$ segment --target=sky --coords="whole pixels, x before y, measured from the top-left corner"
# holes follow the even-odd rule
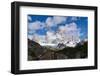
[[[80,16],[82,17],[76,16],[57,16],[43,15],[29,15],[27,16],[28,26],[28,38],[32,39],[33,36],[44,36],[48,35],[48,37],[52,37],[53,38],[57,32],[60,33],[66,33],[68,35],[72,35],[72,34],[76,35],[76,31],[77,32],[80,39],[81,40],[86,39],[88,36],[88,17],[84,17]]]

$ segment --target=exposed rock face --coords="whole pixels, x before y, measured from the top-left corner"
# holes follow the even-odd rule
[[[60,42],[57,46],[57,48],[62,49],[63,49],[67,46],[65,44],[61,43]]]
[[[34,41],[28,39],[28,60],[46,60],[61,59],[72,59],[81,58],[85,58],[89,56],[87,56],[88,54],[88,43],[86,42],[82,42],[78,43],[75,47],[66,47],[66,45],[62,43],[59,43],[56,48],[58,49],[51,48],[53,49],[50,48],[52,47],[48,47],[44,46],[46,47],[40,45],[40,44]],[[59,51],[56,51],[57,50]]]
[[[61,59],[67,59],[67,56],[62,53],[60,53],[53,51],[46,51],[48,52],[44,53],[45,54],[41,56],[40,59],[41,60],[48,60]]]
[[[38,59],[40,55],[42,55],[46,50],[39,44],[34,41],[28,39],[28,55],[30,56],[29,59],[29,60],[34,59]]]

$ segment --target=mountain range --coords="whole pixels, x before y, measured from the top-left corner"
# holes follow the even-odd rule
[[[78,43],[76,43],[74,47],[68,46],[62,43],[58,43],[56,46],[52,46],[48,45],[43,46],[40,44],[36,42],[29,39],[28,40],[28,60],[45,60],[60,59],[72,59],[83,58],[87,58],[88,52],[88,44],[87,40],[84,40]]]

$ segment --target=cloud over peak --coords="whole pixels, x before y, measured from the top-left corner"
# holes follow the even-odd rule
[[[44,21],[41,21],[42,18],[39,19],[41,20],[37,20],[37,19],[32,22],[32,21],[28,23],[28,30],[29,28],[28,33],[29,33],[28,36],[30,39],[40,43],[48,43],[57,42],[66,43],[70,41],[77,42],[81,41],[80,40],[80,36],[82,36],[83,32],[80,32],[81,29],[76,22],[73,22],[77,20],[77,17],[69,17],[69,18],[64,16],[46,16],[45,19],[43,17]],[[70,18],[72,19],[70,20],[72,21],[68,22],[66,21]],[[30,17],[29,19],[31,20]]]

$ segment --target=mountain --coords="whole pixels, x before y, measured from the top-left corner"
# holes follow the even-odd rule
[[[36,61],[39,57],[41,55],[46,51],[41,45],[36,42],[29,39],[28,40],[28,57],[29,55],[28,60],[35,60],[36,58]]]
[[[87,58],[88,56],[88,42],[79,42],[81,43],[77,43],[75,47],[67,47],[57,52],[62,53],[68,57],[68,59],[72,59],[83,58]]]
[[[48,44],[44,46],[42,46],[38,43],[29,39],[28,40],[28,58],[29,62],[31,60],[46,60],[61,59],[71,59],[84,58],[88,57],[88,42],[86,41],[82,41],[78,43],[76,43],[75,47],[66,46],[66,45],[62,43],[58,43],[56,46],[52,46],[49,44],[48,46]]]
[[[59,48],[60,50],[65,48],[67,46],[65,44],[61,43],[60,42],[57,46],[58,50]]]

